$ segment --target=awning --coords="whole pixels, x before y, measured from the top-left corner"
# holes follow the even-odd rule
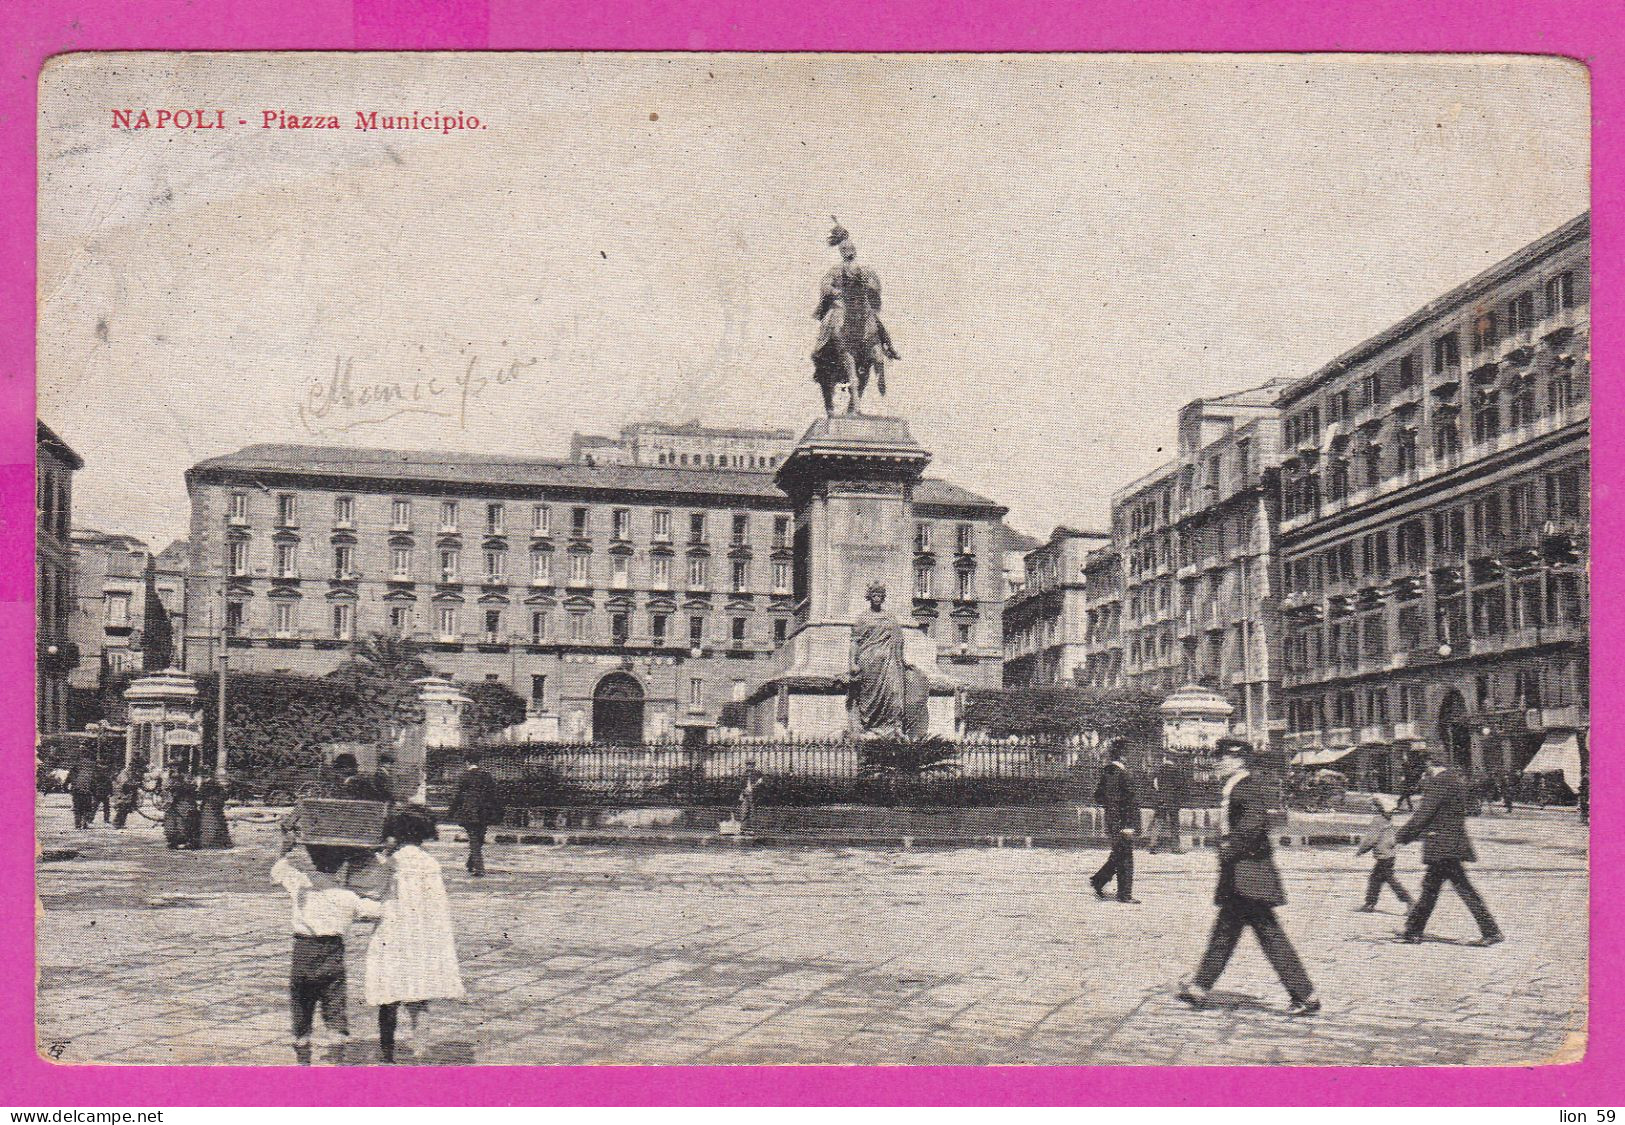
[[[1570,789],[1578,791],[1581,779],[1581,766],[1577,734],[1572,731],[1552,731],[1547,734],[1540,748],[1524,769],[1526,774],[1561,773]]]
[[[1326,766],[1339,761],[1353,752],[1354,747],[1342,747],[1299,752],[1293,757],[1291,765],[1301,767],[1317,767]]]

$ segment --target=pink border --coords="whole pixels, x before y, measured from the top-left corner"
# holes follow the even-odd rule
[[[115,49],[308,49],[1067,50],[1272,50],[1487,51],[1558,54],[1584,59],[1592,68],[1595,113],[1593,226],[1596,291],[1617,292],[1622,109],[1620,5],[1610,0],[1492,0],[1471,6],[1444,0],[1211,0],[1198,5],[1169,0],[1066,6],[1021,0],[988,11],[944,0],[832,9],[778,0],[693,6],[658,0],[625,6],[578,4],[553,9],[520,0],[39,0],[7,15],[0,92],[0,151],[9,174],[0,181],[0,366],[14,393],[0,397],[0,428],[9,457],[0,463],[0,623],[5,784],[0,787],[0,818],[17,829],[0,862],[11,968],[0,978],[0,1101],[11,1106],[373,1104],[702,1104],[1532,1105],[1595,1107],[1625,1102],[1619,1015],[1625,972],[1618,957],[1594,957],[1590,1052],[1579,1065],[1530,1069],[1362,1070],[1055,1068],[516,1068],[457,1071],[69,1068],[45,1064],[33,1050],[32,901],[30,752],[32,660],[30,496],[32,398],[36,78],[45,57],[64,51]],[[1593,950],[1617,949],[1622,919],[1621,767],[1605,734],[1594,760]],[[1621,389],[1610,380],[1596,380],[1594,541],[1609,544],[1625,534],[1625,508],[1611,504],[1621,437]],[[1594,561],[1594,668],[1621,667],[1625,622],[1613,557],[1603,553]],[[1593,305],[1593,333],[1605,352],[1619,335],[1619,309],[1610,299]],[[1622,692],[1599,681],[1592,697],[1598,730],[1611,730]]]

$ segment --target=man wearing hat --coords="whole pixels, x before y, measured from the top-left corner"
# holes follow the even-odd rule
[[[1227,965],[1244,929],[1252,928],[1266,956],[1289,993],[1291,1014],[1309,1016],[1321,1011],[1321,1004],[1300,960],[1276,916],[1274,908],[1285,903],[1284,889],[1273,861],[1266,790],[1249,769],[1254,750],[1246,740],[1222,737],[1215,746],[1221,776],[1226,778],[1220,802],[1221,830],[1219,877],[1214,901],[1220,909],[1195,976],[1181,982],[1178,997],[1195,1008],[1207,1007],[1210,992]]]
[[[1467,876],[1463,863],[1477,860],[1464,823],[1469,799],[1467,786],[1459,773],[1447,765],[1443,747],[1435,746],[1429,750],[1429,768],[1422,780],[1422,803],[1396,835],[1400,846],[1422,839],[1424,871],[1421,891],[1407,918],[1405,930],[1394,940],[1411,944],[1420,943],[1428,921],[1445,882],[1452,883],[1481,930],[1481,938],[1473,944],[1488,947],[1505,940],[1498,925]]]
[[[1106,899],[1105,885],[1115,878],[1117,901],[1136,905],[1140,900],[1133,898],[1134,838],[1139,824],[1140,810],[1133,780],[1125,764],[1121,740],[1113,738],[1107,749],[1108,760],[1101,774],[1095,794],[1095,800],[1103,809],[1106,831],[1112,849],[1107,860],[1090,880],[1097,898]]]

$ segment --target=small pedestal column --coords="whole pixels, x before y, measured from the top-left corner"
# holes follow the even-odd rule
[[[775,480],[791,499],[794,511],[794,586],[798,612],[794,630],[776,653],[764,679],[749,696],[749,721],[752,734],[818,738],[841,737],[853,733],[841,678],[851,670],[852,623],[866,612],[865,592],[877,581],[887,589],[886,611],[905,624],[906,659],[932,682],[931,734],[952,734],[954,684],[940,677],[935,642],[912,626],[913,492],[930,458],[899,418],[859,415],[838,415],[815,421],[779,469]]]

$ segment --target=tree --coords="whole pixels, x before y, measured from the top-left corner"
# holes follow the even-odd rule
[[[1110,690],[1061,686],[1000,689],[974,689],[966,694],[965,727],[997,737],[1017,736],[1061,737],[1094,734],[1101,738],[1120,737],[1132,746],[1149,747],[1160,744],[1162,717],[1158,709],[1163,699],[1158,693],[1132,689]]]
[[[480,681],[461,686],[472,702],[464,714],[465,737],[483,739],[524,721],[528,712],[524,699],[510,689],[507,685],[493,681]]]
[[[424,721],[419,701],[417,681],[434,673],[422,657],[422,646],[406,638],[383,634],[375,634],[354,643],[349,658],[324,679],[348,689],[380,724],[386,739],[392,741],[396,730]]]
[[[168,669],[173,662],[173,628],[169,614],[158,594],[156,586],[156,561],[149,557],[144,574],[144,598],[141,648],[143,660],[142,668],[150,674]]]

